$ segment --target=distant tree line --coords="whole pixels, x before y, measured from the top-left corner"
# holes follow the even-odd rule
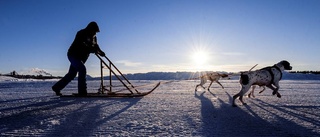
[[[150,72],[146,73],[142,73],[126,74],[124,75],[127,79],[132,80],[192,80],[199,79],[199,78],[203,73],[207,73],[205,72]],[[310,80],[320,80],[320,75],[313,75],[316,74],[320,74],[320,71],[293,71],[289,73],[288,72],[284,72],[283,75],[283,79],[289,79]],[[239,74],[235,73],[223,72],[219,72],[217,73],[227,74],[230,76],[229,79],[238,79]],[[101,78],[99,77],[87,77],[87,79],[99,80]],[[104,79],[107,80],[111,78],[109,76],[105,76]],[[114,80],[118,79],[114,76],[111,76],[113,80]]]
[[[290,73],[296,73],[309,74],[320,74],[320,71],[290,71]]]
[[[178,80],[187,79],[193,77],[194,73],[186,72],[149,72],[147,73],[143,73],[127,74],[124,76],[127,77],[128,79],[137,80],[141,79],[146,80]]]
[[[199,77],[203,74],[207,72],[149,72],[147,73],[140,73],[128,74],[124,74],[125,77],[130,80],[184,80],[199,79]],[[87,76],[87,79],[94,79],[96,80],[101,79],[96,77],[94,78],[90,77],[88,78]],[[104,79],[110,79],[110,77],[109,76],[105,76]],[[111,76],[113,80],[118,79],[114,76]],[[227,74],[227,72],[219,72],[222,73]]]
[[[179,80],[190,79],[194,77],[198,77],[200,75],[194,72],[149,72],[147,73],[140,73],[128,74],[124,74],[125,77],[130,80]],[[110,79],[110,77],[109,76],[105,76],[104,79]],[[114,79],[118,79],[114,76],[111,76],[113,80]],[[96,79],[98,78],[93,78]]]

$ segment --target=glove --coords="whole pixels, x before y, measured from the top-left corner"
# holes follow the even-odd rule
[[[101,56],[105,56],[105,53],[102,51],[101,50],[98,54]]]

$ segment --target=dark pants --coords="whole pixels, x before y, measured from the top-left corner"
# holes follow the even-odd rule
[[[79,59],[73,58],[75,57],[68,56],[68,58],[71,64],[70,65],[68,73],[53,86],[53,88],[59,91],[60,91],[64,88],[65,88],[68,83],[70,83],[76,76],[78,72],[78,92],[79,94],[88,92],[87,91],[86,80],[86,68],[84,64],[86,62]]]

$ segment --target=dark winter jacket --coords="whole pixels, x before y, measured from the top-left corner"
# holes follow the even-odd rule
[[[98,44],[97,45],[97,40],[96,35],[91,33],[91,30],[90,32],[88,28],[78,31],[73,42],[68,51],[68,56],[69,56],[82,60],[84,63],[88,58],[90,53],[97,53],[102,52]]]

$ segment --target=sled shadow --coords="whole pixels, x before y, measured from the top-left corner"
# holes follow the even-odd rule
[[[14,107],[10,107],[10,102],[5,103],[1,103],[9,106],[8,108],[1,109],[0,122],[1,123],[0,128],[1,135],[31,135],[30,133],[42,135],[47,136],[89,136],[93,134],[92,132],[98,127],[103,124],[108,123],[109,120],[119,115],[134,105],[143,98],[128,98],[124,99],[116,98],[112,99],[86,98],[79,98],[73,99],[61,98],[39,97],[36,101],[35,99],[37,98],[23,99],[21,103],[27,102],[28,103],[19,106],[11,105]],[[110,113],[108,110],[109,107],[113,107],[112,110],[118,110]],[[101,112],[107,112],[105,116],[101,118]]]
[[[108,103],[96,105],[90,107],[90,104],[83,105],[82,108],[88,108],[86,109],[79,109],[66,117],[66,120],[72,121],[76,122],[74,124],[71,122],[66,122],[55,129],[56,133],[50,134],[50,136],[89,136],[94,135],[94,134],[98,128],[99,127],[103,125],[107,125],[112,128],[112,124],[108,124],[110,120],[111,120],[118,116],[122,113],[126,111],[131,107],[133,106],[143,98],[140,97],[138,98],[110,98],[108,99]],[[107,111],[109,110],[107,109],[111,107],[113,111],[113,112]],[[104,98],[99,101],[107,100]],[[107,129],[102,129],[100,130],[104,131]],[[86,129],[84,131],[80,130],[82,129]],[[95,99],[91,99],[96,101],[96,97]],[[74,131],[72,131],[68,130],[70,129]]]
[[[45,115],[39,114],[44,111],[62,107],[72,104],[74,102],[61,102],[58,98],[52,99],[47,99],[47,97],[37,97],[39,98],[34,97],[36,98],[27,98],[19,100],[20,99],[14,100],[12,100],[5,103],[8,107],[4,109],[1,109],[1,113],[5,115],[1,115],[0,119],[0,123],[6,123],[0,126],[0,128],[2,133],[1,135],[5,135],[6,132],[10,132],[22,130],[23,128],[28,127],[41,126],[42,122],[48,119],[50,119],[50,117],[54,117],[55,116],[51,114]],[[23,135],[23,131],[21,131],[21,135]],[[45,101],[38,101],[40,100],[47,100]],[[1,105],[4,105],[3,101]],[[34,100],[37,99],[39,100]]]

